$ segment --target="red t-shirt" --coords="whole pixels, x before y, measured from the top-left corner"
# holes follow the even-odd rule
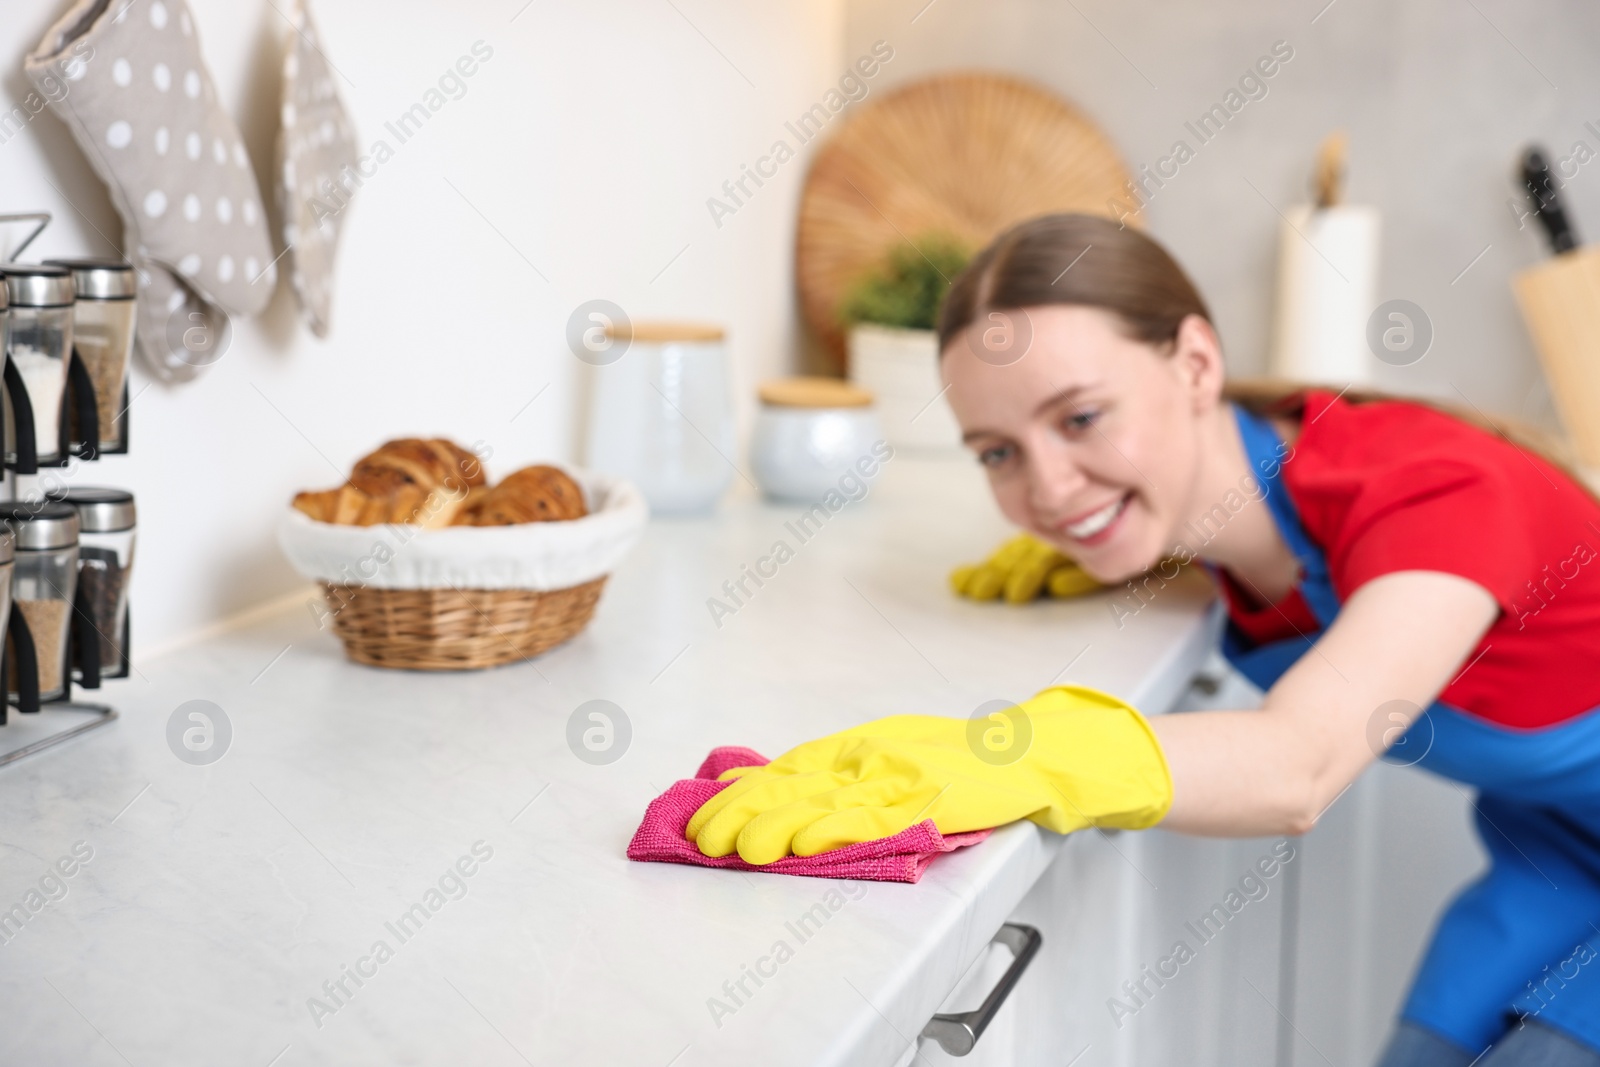
[[[1405,569],[1440,571],[1465,577],[1491,592],[1501,609],[1499,617],[1438,699],[1493,723],[1524,729],[1556,724],[1600,705],[1600,505],[1566,474],[1536,454],[1424,405],[1400,401],[1352,404],[1322,390],[1307,390],[1298,438],[1282,464],[1282,479],[1308,536],[1324,552],[1335,593],[1342,602],[1368,580]],[[1223,590],[1233,622],[1255,642],[1316,633],[1320,628],[1297,588],[1275,605],[1257,608],[1224,571]]]

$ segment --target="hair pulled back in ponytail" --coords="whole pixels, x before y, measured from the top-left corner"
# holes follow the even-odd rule
[[[1017,224],[994,239],[952,283],[941,309],[937,328],[940,353],[968,327],[990,312],[1056,305],[1097,307],[1113,314],[1130,337],[1162,350],[1174,342],[1183,319],[1194,314],[1211,323],[1210,311],[1187,273],[1159,243],[1137,230],[1102,216],[1066,213],[1037,217]],[[1350,388],[1340,394],[1348,402],[1402,401],[1426,406],[1503,438],[1525,451],[1540,455],[1600,499],[1578,474],[1564,452],[1541,433],[1514,420],[1488,416],[1474,407],[1459,407],[1425,398],[1403,397],[1375,390]],[[1222,389],[1225,399],[1255,413],[1296,413],[1300,407],[1307,384],[1273,379],[1230,379]]]

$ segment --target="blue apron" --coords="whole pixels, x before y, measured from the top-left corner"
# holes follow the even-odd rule
[[[1390,748],[1384,758],[1414,764],[1477,789],[1475,826],[1491,861],[1487,872],[1458,895],[1441,918],[1400,1015],[1475,1053],[1482,1051],[1522,1018],[1535,1018],[1600,1053],[1600,706],[1553,727],[1513,729],[1491,724],[1437,701]],[[1340,611],[1322,550],[1309,539],[1277,471],[1284,450],[1272,424],[1235,406],[1240,432],[1277,527],[1300,563],[1300,594],[1324,630]],[[1265,691],[1308,649],[1318,633],[1255,645],[1229,621],[1222,650],[1236,669]],[[1573,670],[1600,670],[1600,661],[1572,665]]]

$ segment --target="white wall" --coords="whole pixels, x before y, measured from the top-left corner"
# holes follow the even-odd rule
[[[134,586],[136,656],[231,614],[301,587],[274,545],[273,527],[294,490],[339,484],[355,458],[389,436],[424,434],[491,443],[491,475],[540,458],[573,458],[577,361],[564,346],[565,321],[579,303],[602,296],[634,317],[701,317],[728,325],[738,394],[750,398],[756,380],[788,368],[796,351],[791,270],[793,217],[805,160],[791,162],[735,215],[715,227],[705,200],[781,135],[783,120],[813,104],[843,70],[839,0],[752,5],[730,0],[621,0],[576,4],[491,0],[320,1],[314,11],[362,145],[370,144],[480,38],[495,50],[460,98],[447,104],[367,182],[346,217],[331,338],[319,343],[300,325],[285,281],[264,316],[237,324],[231,349],[194,384],[152,387],[135,371],[131,454],[84,466],[73,481],[129,487],[137,494],[142,524]],[[1,210],[49,209],[57,219],[26,256],[111,253],[122,232],[108,199],[58,120],[45,113],[0,148]],[[240,124],[261,180],[269,176],[277,123],[279,55],[289,28],[281,0],[191,0],[204,54],[224,105]],[[7,109],[29,90],[20,63],[67,4],[53,0],[10,9],[0,24],[0,88]]]

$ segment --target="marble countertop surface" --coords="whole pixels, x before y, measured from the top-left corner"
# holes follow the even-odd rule
[[[386,671],[352,665],[307,602],[149,662],[100,692],[122,715],[111,725],[0,770],[0,1063],[277,1066],[434,1064],[893,1064],[1040,874],[1071,842],[1022,822],[980,845],[936,860],[918,885],[831,881],[629,862],[623,853],[648,801],[720,744],[744,744],[773,757],[797,743],[881,715],[914,712],[966,717],[988,700],[1019,700],[1058,680],[1103,687],[1154,713],[1170,706],[1206,656],[1216,627],[1207,583],[1191,574],[1113,612],[1117,592],[1021,607],[963,602],[948,592],[947,569],[985,554],[1007,533],[973,463],[896,456],[863,498],[800,529],[802,505],[764,503],[742,485],[712,518],[656,520],[609,584],[593,624],[574,641],[531,662],[459,675]],[[568,738],[579,707],[598,699],[622,709],[632,736],[614,735],[611,763],[586,763]],[[221,758],[202,766],[180,758],[184,711],[191,700],[219,707],[231,733]],[[770,575],[734,603],[723,587],[758,565]],[[0,748],[13,748],[36,724],[0,728]]]

